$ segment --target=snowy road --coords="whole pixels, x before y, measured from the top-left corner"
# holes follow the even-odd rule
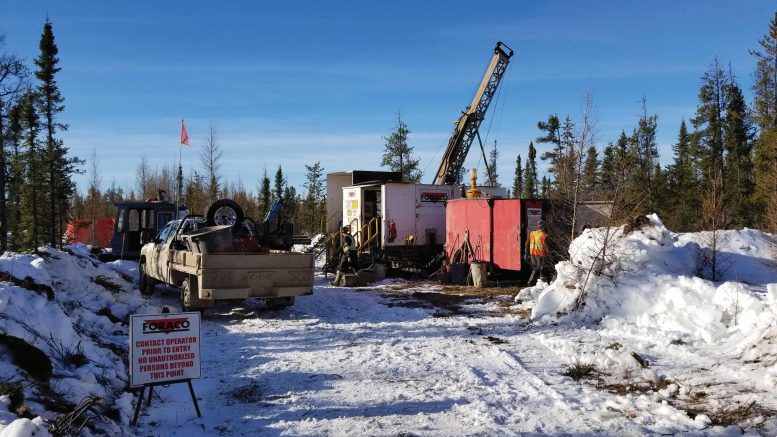
[[[259,302],[234,310],[224,306],[210,312],[203,324],[203,378],[194,382],[204,417],[196,419],[185,385],[160,389],[146,415],[142,417],[138,435],[160,434],[180,436],[209,435],[391,435],[410,434],[433,435],[484,435],[529,433],[563,435],[598,434],[643,434],[648,430],[627,418],[612,395],[592,389],[561,375],[567,362],[536,340],[541,333],[530,329],[519,317],[501,312],[495,298],[435,306],[424,300],[388,295],[386,289],[354,291],[329,287],[319,278],[314,295],[301,297],[293,307],[282,311],[266,311]],[[173,298],[160,297],[157,304],[173,303]]]

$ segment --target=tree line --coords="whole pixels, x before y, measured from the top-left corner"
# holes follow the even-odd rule
[[[750,52],[756,60],[752,86],[754,100],[748,103],[731,65],[722,65],[716,57],[701,77],[696,111],[690,119],[681,121],[670,164],[660,165],[656,140],[658,116],[649,112],[647,98],[643,98],[636,124],[602,147],[599,143],[596,114],[592,93],[586,93],[579,119],[552,114],[537,123],[539,134],[528,146],[527,156],[517,155],[511,197],[550,199],[555,214],[574,229],[577,205],[582,201],[612,201],[618,220],[656,211],[670,228],[681,232],[749,226],[777,232],[777,12],[767,32]],[[0,250],[31,250],[43,244],[60,245],[67,220],[113,217],[115,201],[156,197],[161,188],[173,201],[180,181],[182,188],[180,199],[194,213],[201,213],[216,198],[231,197],[243,205],[249,215],[261,221],[275,202],[282,199],[289,219],[300,233],[313,234],[324,231],[326,220],[326,189],[321,162],[306,165],[305,192],[299,193],[287,180],[280,164],[272,176],[265,170],[253,192],[240,180],[228,182],[219,173],[223,154],[215,126],[211,122],[200,152],[200,167],[189,169],[186,176],[174,165],[152,168],[143,156],[136,167],[136,184],[130,188],[117,187],[115,181],[103,189],[96,153],[92,155],[87,191],[78,194],[72,179],[84,161],[72,156],[58,135],[68,127],[59,120],[65,105],[56,81],[59,59],[51,22],[46,19],[39,43],[40,53],[31,68],[6,49],[4,36],[0,35],[0,243]],[[407,140],[410,131],[398,112],[396,128],[386,138],[381,165],[402,173],[405,182],[418,182],[423,174]],[[488,185],[499,185],[496,164],[499,152],[495,141],[489,157]],[[536,144],[550,147],[538,157]],[[541,173],[537,160],[544,162],[548,172]]]
[[[59,120],[65,105],[55,77],[60,70],[58,53],[51,22],[47,19],[44,24],[39,43],[40,52],[32,69],[6,47],[5,36],[0,34],[0,253],[6,250],[34,249],[44,244],[60,247],[70,208],[70,201],[76,190],[72,179],[82,161],[70,155],[68,148],[57,135],[69,127]]]
[[[191,169],[182,177],[181,197],[177,198],[177,170],[173,164],[152,168],[145,156],[141,156],[136,168],[135,186],[128,188],[117,187],[115,180],[105,189],[101,188],[102,178],[99,171],[99,161],[96,153],[92,153],[88,173],[89,186],[84,194],[77,193],[73,196],[71,216],[75,219],[92,223],[103,217],[115,217],[116,211],[115,202],[127,200],[142,200],[159,199],[160,191],[164,193],[164,200],[183,204],[191,214],[204,215],[209,205],[217,199],[229,198],[241,205],[247,216],[257,221],[263,221],[275,202],[282,201],[284,218],[294,224],[295,232],[311,235],[323,232],[326,212],[324,169],[319,162],[306,166],[305,193],[299,193],[295,187],[289,184],[280,164],[271,178],[266,169],[253,191],[239,178],[235,181],[227,181],[219,171],[223,154],[217,138],[215,126],[211,123],[200,153],[200,167]]]
[[[517,155],[514,180],[511,190],[513,197],[551,199],[555,213],[573,221],[575,204],[581,201],[614,201],[615,215],[620,220],[656,211],[670,229],[678,231],[712,230],[733,227],[758,227],[773,232],[777,231],[777,12],[767,32],[758,42],[758,48],[749,51],[757,60],[752,87],[755,97],[749,105],[731,65],[722,65],[716,57],[701,77],[696,111],[689,120],[682,120],[673,149],[672,163],[662,166],[659,161],[656,133],[659,118],[648,111],[647,99],[643,97],[638,120],[630,131],[623,130],[618,138],[601,149],[597,147],[597,122],[591,92],[585,94],[581,118],[577,123],[569,116],[562,118],[554,113],[536,124],[540,133],[534,142],[551,147],[538,158],[547,163],[548,173],[540,178],[537,171],[537,152],[533,141],[529,143],[526,163]]]

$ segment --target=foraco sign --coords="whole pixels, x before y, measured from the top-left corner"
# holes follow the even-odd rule
[[[148,315],[132,315],[130,319],[130,386],[135,387],[149,384],[199,378],[201,374],[200,333],[200,312],[195,312]]]

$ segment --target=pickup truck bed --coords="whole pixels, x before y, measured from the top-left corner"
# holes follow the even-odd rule
[[[197,279],[195,284],[190,284],[192,289],[192,307],[211,306],[214,300],[224,299],[265,298],[292,297],[312,292],[314,269],[313,255],[287,252],[253,253],[236,252],[232,253],[197,253],[186,251],[176,251],[173,255],[171,269]]]

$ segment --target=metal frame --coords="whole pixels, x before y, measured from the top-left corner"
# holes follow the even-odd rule
[[[138,421],[144,398],[145,389],[148,387],[149,391],[146,404],[146,408],[150,407],[153,394],[153,388],[157,386],[165,386],[178,383],[187,383],[193,404],[198,418],[202,417],[201,413],[191,381],[191,379],[183,379],[185,380],[180,380],[146,384],[140,387],[140,392],[135,409],[131,426],[136,426]]]
[[[513,54],[513,50],[501,42],[497,42],[491,62],[470,106],[460,117],[457,122],[442,161],[433,181],[434,185],[453,185],[457,183],[466,157],[473,142],[478,133],[479,127],[491,102]]]

